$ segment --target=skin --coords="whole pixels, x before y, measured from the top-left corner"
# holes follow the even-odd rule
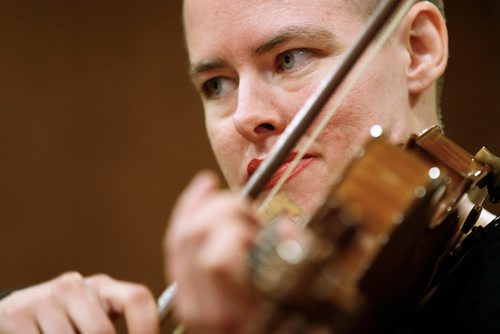
[[[264,159],[289,122],[329,71],[336,66],[350,44],[365,22],[365,17],[343,1],[315,1],[314,5],[307,1],[291,1],[287,7],[278,1],[226,2],[225,1],[185,1],[185,16],[186,37],[194,84],[201,93],[205,114],[207,132],[216,158],[231,189],[236,192],[242,187],[247,179],[247,165],[253,159]],[[420,82],[422,75],[417,78],[409,78],[407,72],[416,70],[422,60],[413,57],[427,57],[427,55],[415,55],[408,48],[421,46],[419,41],[412,44],[403,27],[385,47],[314,144],[308,151],[314,161],[285,186],[284,190],[307,211],[313,211],[318,204],[316,200],[324,195],[325,181],[337,176],[350,159],[355,148],[363,144],[373,124],[381,125],[394,142],[404,142],[409,135],[437,123],[434,101],[435,92],[432,79]],[[439,59],[442,70],[446,63],[444,49]],[[430,23],[423,23],[417,29],[425,30]],[[305,142],[308,132],[298,147]],[[418,7],[433,7],[427,4]]]
[[[245,259],[258,230],[251,206],[236,195],[247,179],[247,164],[253,159],[263,159],[296,113],[323,78],[338,62],[364,23],[364,17],[344,0],[291,0],[287,1],[229,0],[184,0],[184,21],[192,78],[202,98],[205,114],[207,132],[216,158],[232,191],[219,190],[216,177],[206,172],[198,175],[181,197],[174,211],[165,242],[168,278],[179,282],[175,308],[176,315],[192,332],[213,333],[252,332],[252,326],[266,305],[247,281]],[[435,82],[443,74],[448,56],[446,27],[438,10],[429,2],[420,2],[414,5],[390,40],[379,54],[308,152],[312,157],[304,168],[285,184],[284,191],[304,210],[312,213],[328,189],[327,180],[337,177],[351,158],[355,149],[364,142],[372,125],[380,124],[393,142],[402,143],[411,134],[437,123]]]
[[[129,333],[158,333],[158,319],[156,313],[156,303],[150,291],[145,286],[115,280],[105,275],[97,275],[85,278],[75,272],[70,272],[38,285],[22,290],[17,291],[2,300],[0,304],[0,333],[24,333],[28,334],[41,333],[116,333],[110,316],[120,315],[125,318]]]

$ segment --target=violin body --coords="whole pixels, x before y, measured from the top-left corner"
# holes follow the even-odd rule
[[[345,171],[343,177],[336,183],[321,209],[312,217],[306,228],[312,236],[305,242],[263,237],[251,257],[253,262],[251,266],[253,283],[273,301],[276,310],[263,322],[265,329],[287,327],[287,321],[332,329],[336,333],[384,332],[393,325],[393,320],[415,306],[429,289],[431,280],[445,254],[454,247],[464,219],[459,219],[455,208],[460,198],[488,174],[490,168],[474,160],[472,156],[444,136],[439,128],[434,127],[417,136],[412,137],[403,149],[392,145],[383,137],[373,138]],[[295,242],[300,256],[290,257],[282,252],[290,242]]]

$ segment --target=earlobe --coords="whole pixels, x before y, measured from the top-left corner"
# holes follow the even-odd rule
[[[438,9],[430,3],[425,1],[415,4],[406,17],[405,27],[403,25],[403,33],[405,37],[406,50],[409,56],[409,63],[407,67],[406,73],[409,91],[417,94],[423,92],[435,82],[444,72],[447,64],[448,54],[448,35],[444,19]]]

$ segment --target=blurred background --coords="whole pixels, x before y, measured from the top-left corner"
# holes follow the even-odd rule
[[[0,0],[0,290],[26,286],[51,278],[67,270],[77,270],[86,275],[105,272],[121,279],[140,282],[149,286],[157,296],[164,287],[162,271],[161,240],[171,208],[177,196],[195,172],[203,168],[216,169],[204,132],[201,106],[187,76],[187,64],[180,17],[182,1]],[[443,105],[447,135],[471,152],[476,152],[483,144],[500,155],[498,99],[500,95],[500,0],[462,0],[446,2],[451,40],[451,58],[445,85]],[[496,205],[492,210],[500,213]]]

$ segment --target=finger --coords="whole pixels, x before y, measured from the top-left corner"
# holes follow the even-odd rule
[[[53,285],[54,293],[59,299],[62,306],[66,311],[74,327],[83,333],[114,333],[116,332],[112,323],[108,316],[106,309],[97,296],[98,292],[88,288],[82,276],[78,273],[67,273],[59,277],[55,280]]]
[[[17,334],[21,333],[26,334],[38,334],[42,333],[38,328],[35,322],[30,319],[29,321],[13,322],[9,320],[5,321],[2,320],[3,323],[0,326],[0,334]]]
[[[47,306],[41,307],[37,315],[37,323],[42,333],[51,333],[70,334],[75,333],[75,329],[66,311],[59,305],[45,305]]]
[[[233,219],[232,223],[224,224],[219,224],[220,228],[216,228],[218,233],[212,233],[203,251],[200,255],[199,263],[203,270],[216,276],[223,276],[228,281],[240,284],[245,281],[246,275],[246,271],[245,260],[251,248],[254,244],[256,229],[254,225],[242,222],[238,216],[239,220]],[[239,216],[236,212],[235,215]]]
[[[215,228],[218,233],[213,233],[207,241],[206,246],[196,260],[200,271],[184,275],[184,279],[188,280],[189,276],[199,278],[196,282],[190,281],[190,290],[183,292],[181,303],[183,304],[182,315],[193,328],[213,328],[220,332],[235,332],[235,326],[243,322],[250,301],[254,297],[251,288],[248,284],[245,261],[249,248],[253,245],[254,227],[241,221],[240,212],[234,212],[234,217],[228,217],[227,224],[219,223]]]
[[[226,192],[217,192],[208,196],[194,209],[188,210],[184,212],[178,212],[176,219],[171,223],[175,225],[168,231],[167,238],[165,238],[164,253],[168,266],[165,266],[166,271],[166,276],[177,280],[182,279],[186,279],[185,286],[191,279],[196,280],[197,276],[190,273],[191,269],[196,266],[196,259],[203,250],[211,234],[215,233],[219,230],[224,229],[225,224],[238,224],[239,222],[234,217],[236,212],[242,211],[240,201],[234,196]],[[194,264],[186,267],[186,263]],[[245,214],[239,214],[244,218],[245,218]]]
[[[186,218],[191,217],[193,213],[198,211],[202,203],[206,201],[209,194],[216,191],[218,184],[218,179],[211,171],[204,171],[196,175],[189,185],[184,191],[177,202],[172,213],[169,226],[165,233],[163,240],[163,249],[165,254],[169,254],[169,248],[173,245],[177,245],[177,241],[182,242],[184,235],[193,230],[189,227],[193,221]]]
[[[26,292],[22,290],[11,294],[0,302],[0,333],[5,334],[15,334],[19,333],[34,334],[39,334],[40,332],[39,328],[38,328],[33,310],[29,308],[30,303],[28,302],[29,296]]]
[[[198,173],[191,181],[187,187],[180,196],[175,209],[172,216],[174,220],[178,212],[184,212],[192,209],[197,207],[206,195],[215,191],[218,187],[219,181],[217,177],[213,172],[206,170]]]
[[[87,279],[87,284],[97,291],[101,301],[110,311],[122,315],[125,319],[129,333],[134,334],[156,334],[159,330],[159,320],[157,314],[157,308],[155,300],[150,291],[143,286],[114,280],[104,275],[97,275]]]
[[[197,281],[200,277],[196,271],[200,265],[209,264],[211,260],[218,261],[220,252],[223,260],[227,254],[224,248],[218,251],[219,247],[225,247],[226,242],[233,242],[235,246],[240,244],[246,251],[253,240],[258,228],[251,217],[249,207],[238,198],[226,192],[212,196],[195,211],[189,214],[189,218],[185,218],[186,222],[179,227],[176,234],[171,235],[171,242],[167,253],[169,276],[181,282],[178,290],[188,293],[192,290],[194,295],[197,289],[183,289],[183,286],[198,287]],[[186,267],[186,263],[192,264]],[[222,236],[217,238],[217,234]]]
[[[232,286],[237,287],[247,286],[247,274],[246,259],[250,249],[254,243],[253,232],[252,228],[243,224],[232,224],[234,225],[225,226],[224,230],[212,235],[209,245],[201,255],[200,262],[202,263],[203,269],[209,273],[212,280],[224,289],[224,285],[220,283],[222,279]]]
[[[226,225],[233,224],[244,224],[257,229],[258,227],[255,216],[248,202],[227,191],[219,191],[206,194],[203,200],[200,199],[198,205],[185,211],[178,210],[177,215],[172,222],[173,226],[167,233],[168,238],[165,251],[167,255],[173,251],[178,252],[187,253],[201,249],[208,236],[213,233],[216,233]]]

